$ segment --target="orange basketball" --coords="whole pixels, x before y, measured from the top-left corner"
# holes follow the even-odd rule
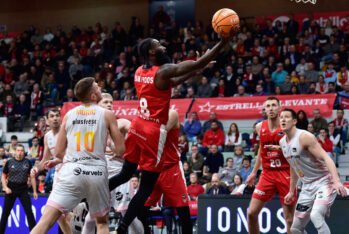
[[[226,8],[223,8],[219,10],[213,15],[212,22],[212,26],[215,32],[224,37],[229,35],[231,31],[237,32],[240,28],[239,22],[240,23],[239,17],[236,12],[230,9]]]

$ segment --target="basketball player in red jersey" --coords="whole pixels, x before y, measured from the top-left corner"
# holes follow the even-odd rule
[[[264,206],[266,202],[273,198],[276,192],[278,192],[283,209],[287,227],[287,233],[291,234],[290,229],[292,224],[296,201],[296,198],[292,204],[284,204],[284,197],[288,194],[290,183],[290,168],[280,149],[275,149],[274,145],[279,145],[279,141],[284,135],[280,127],[279,119],[280,105],[280,101],[275,97],[268,97],[264,104],[264,107],[267,115],[267,119],[256,125],[256,130],[260,137],[260,142],[259,151],[253,171],[247,179],[246,183],[250,186],[254,184],[257,172],[262,164],[262,172],[258,183],[254,191],[248,210],[248,219],[249,233],[254,234],[259,232],[258,216],[261,210]]]
[[[166,54],[166,49],[157,40],[150,38],[145,39],[140,42],[138,46],[139,57],[144,61],[143,65],[138,68],[135,73],[134,83],[139,100],[138,115],[132,122],[130,127],[128,136],[125,143],[126,149],[124,156],[125,161],[122,169],[120,173],[109,180],[109,186],[111,190],[129,180],[136,169],[138,164],[142,172],[142,176],[139,190],[130,202],[129,207],[118,229],[118,234],[122,233],[126,233],[128,226],[136,216],[139,211],[139,207],[142,207],[149,196],[157,180],[161,168],[159,164],[166,139],[167,132],[165,126],[168,120],[168,116],[171,94],[171,87],[185,81],[191,77],[188,74],[204,67],[212,60],[216,57],[223,48],[229,42],[230,37],[223,38],[218,44],[195,61],[185,61],[178,64],[172,64],[170,59]]]
[[[160,164],[162,168],[162,171],[156,183],[152,193],[145,204],[147,211],[151,206],[155,206],[163,194],[163,200],[164,206],[176,208],[176,210],[180,220],[182,228],[182,233],[188,234],[192,234],[192,227],[188,202],[188,194],[181,161],[180,160],[180,153],[178,148],[179,128],[179,117],[177,112],[173,110],[170,110],[169,115],[169,120],[166,128],[168,132],[163,155]],[[143,220],[147,220],[148,217],[138,217],[145,224]],[[147,216],[145,211],[143,215]]]

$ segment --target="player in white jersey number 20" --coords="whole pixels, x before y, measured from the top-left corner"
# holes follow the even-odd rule
[[[285,198],[285,203],[291,203],[294,199],[294,191],[297,181],[297,177],[303,182],[303,186],[297,202],[296,210],[291,228],[292,234],[301,234],[306,233],[305,228],[309,221],[311,220],[318,232],[322,234],[327,234],[331,233],[329,228],[325,221],[325,216],[329,214],[329,210],[335,199],[337,194],[344,196],[348,195],[338,176],[335,165],[332,160],[322,148],[313,134],[307,131],[295,128],[297,121],[297,116],[295,111],[291,109],[285,109],[281,112],[280,119],[281,128],[286,135],[280,141],[280,146],[274,147],[281,147],[284,156],[288,161],[291,167],[290,191]]]

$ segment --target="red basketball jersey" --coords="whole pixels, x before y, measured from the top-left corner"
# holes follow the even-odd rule
[[[149,68],[145,68],[141,66],[135,71],[134,83],[139,101],[138,113],[141,118],[162,124],[166,124],[168,120],[168,113],[170,105],[171,91],[171,87],[167,90],[159,90],[155,85],[155,77],[157,72],[159,68],[158,66],[153,66]]]
[[[178,164],[180,160],[180,155],[181,155],[179,151],[178,146],[179,128],[174,128],[176,129],[171,129],[167,134],[166,141],[161,160],[161,164],[164,169],[166,169],[173,166],[174,164]]]
[[[261,127],[260,132],[260,154],[262,161],[262,165],[263,169],[289,169],[289,165],[283,154],[281,150],[269,150],[264,148],[265,145],[279,145],[279,141],[284,135],[284,134],[279,126],[274,132],[269,131],[268,120],[264,120]]]

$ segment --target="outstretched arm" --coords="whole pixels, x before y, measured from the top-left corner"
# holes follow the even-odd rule
[[[106,121],[108,125],[108,127],[107,125],[110,135],[111,139],[112,139],[115,146],[114,152],[115,152],[117,156],[122,156],[125,150],[124,138],[120,131],[118,127],[118,124],[113,113],[111,111],[107,111],[106,109],[105,114]]]
[[[172,78],[173,77],[177,77],[185,75],[185,74],[199,69],[204,67],[220,53],[220,52],[229,41],[230,37],[228,38],[224,38],[210,50],[209,50],[201,57],[197,60],[195,61],[191,60],[182,62],[177,64],[166,64],[161,67],[157,73],[157,77],[158,77],[163,80],[168,80]]]

